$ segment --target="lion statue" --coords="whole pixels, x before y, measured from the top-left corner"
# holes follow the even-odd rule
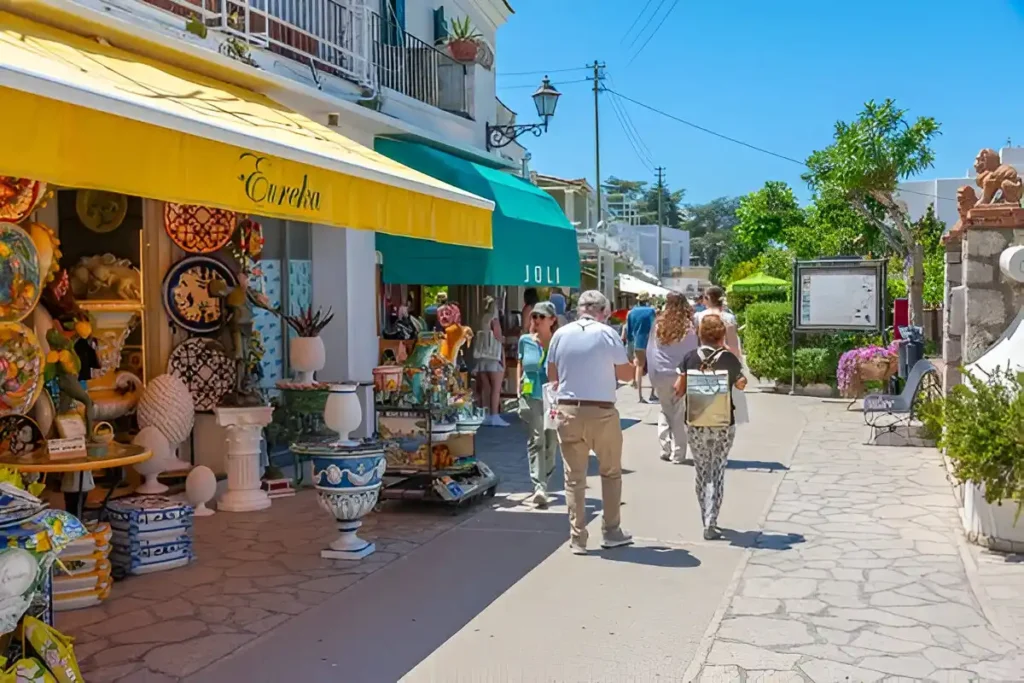
[[[974,167],[977,174],[976,184],[982,189],[982,196],[977,204],[993,204],[997,194],[1001,195],[999,202],[1019,205],[1024,189],[1024,182],[1019,178],[1017,170],[1012,166],[1005,164],[1001,164],[998,153],[992,149],[982,149],[976,157]]]
[[[978,202],[978,197],[973,187],[966,185],[958,188],[956,197],[959,217],[962,222],[966,222],[968,213]]]

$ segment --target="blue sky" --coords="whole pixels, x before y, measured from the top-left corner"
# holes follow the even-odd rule
[[[963,177],[980,147],[1004,147],[1007,138],[1024,147],[1024,91],[1019,86],[1018,46],[1024,43],[1024,0],[859,0],[853,3],[836,0],[654,0],[626,40],[625,33],[648,0],[512,0],[516,13],[497,35],[498,96],[527,123],[537,119],[530,95],[545,72],[580,67],[597,59],[607,62],[612,89],[686,120],[799,160],[830,142],[835,120],[852,120],[867,99],[893,98],[913,116],[930,115],[941,123],[942,134],[935,143],[936,167],[920,177]],[[664,165],[671,188],[686,188],[686,202],[703,202],[722,195],[739,195],[758,189],[767,180],[787,180],[804,200],[809,196],[798,165],[734,145],[625,102],[632,120],[652,154],[653,166]],[[564,93],[547,135],[523,138],[533,155],[531,168],[545,174],[593,179],[593,97],[589,83],[571,83],[589,75],[585,70],[551,73],[552,82]],[[607,93],[601,95],[602,176],[652,180],[653,176],[630,147]],[[632,64],[629,60],[673,4],[674,9]],[[660,12],[630,49],[635,34],[659,5]]]

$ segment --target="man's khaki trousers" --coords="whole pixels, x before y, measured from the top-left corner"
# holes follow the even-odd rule
[[[620,527],[622,435],[619,412],[613,407],[559,405],[559,412],[565,416],[565,422],[558,430],[565,472],[566,497],[572,538],[585,545],[588,537],[586,511],[586,481],[590,451],[594,452],[598,459],[602,490],[603,518],[603,532],[615,531]]]

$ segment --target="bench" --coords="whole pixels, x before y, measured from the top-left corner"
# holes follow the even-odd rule
[[[937,370],[933,364],[927,360],[919,360],[912,368],[901,393],[897,395],[887,394],[871,394],[864,397],[863,404],[863,411],[865,422],[872,430],[872,440],[877,439],[879,433],[895,433],[901,426],[909,426],[916,417],[916,412],[922,401],[937,397],[941,394],[941,384]]]

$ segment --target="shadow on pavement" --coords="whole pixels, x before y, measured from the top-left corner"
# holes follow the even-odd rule
[[[788,471],[789,468],[779,462],[747,460],[728,460],[726,465],[727,469],[761,470],[774,471]]]
[[[780,534],[757,531],[741,531],[722,528],[722,538],[727,541],[733,547],[783,551],[792,549],[794,545],[805,542],[804,536],[800,534]]]
[[[620,425],[622,430],[625,430],[642,422],[640,419],[630,418],[620,418]]]
[[[610,561],[630,563],[661,567],[691,568],[701,566],[701,560],[684,549],[659,546],[649,546],[635,545],[626,547],[610,549],[600,549],[595,552],[591,552],[587,557],[596,557]]]

